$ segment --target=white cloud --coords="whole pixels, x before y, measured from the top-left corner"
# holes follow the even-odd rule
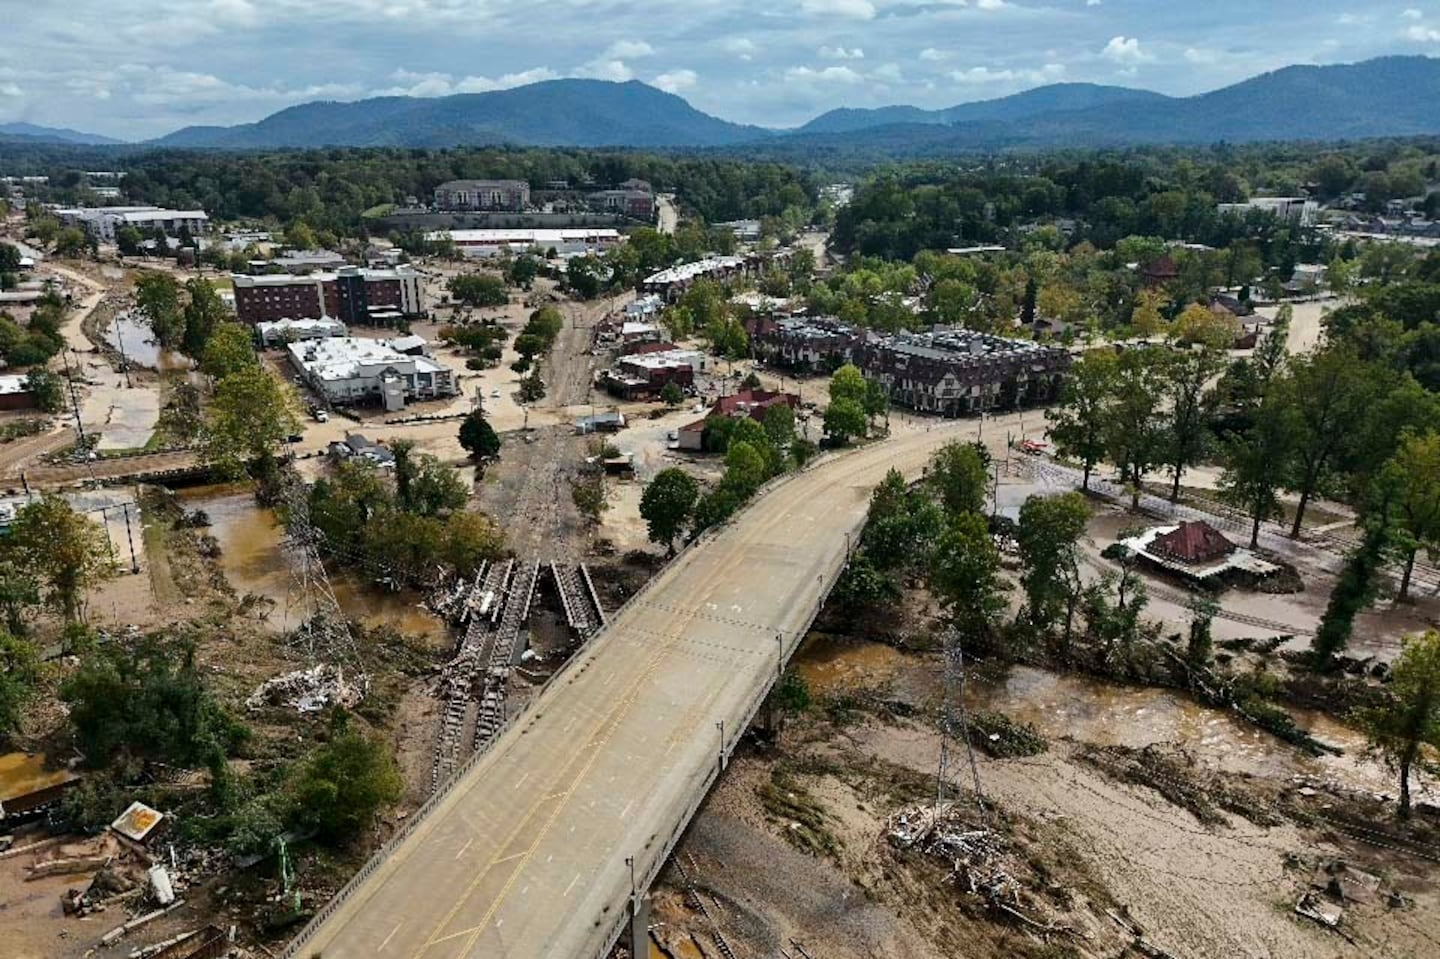
[[[822,58],[838,60],[863,60],[865,55],[863,49],[859,47],[849,48],[841,46],[821,46],[817,52]]]
[[[1406,19],[1415,20],[1422,20],[1424,15],[1419,9],[1413,8],[1408,8],[1402,12],[1402,17]]]
[[[993,69],[983,66],[949,72],[948,76],[953,82],[968,85],[1009,84],[1023,83],[1042,84],[1056,81],[1066,73],[1064,64],[1052,63],[1037,69]]]
[[[1405,35],[1411,41],[1422,43],[1440,43],[1440,29],[1428,27],[1417,24],[1408,28]]]
[[[817,70],[807,66],[797,66],[786,69],[785,78],[790,81],[852,84],[861,82],[865,79],[861,74],[847,66],[832,66]]]
[[[1130,65],[1153,60],[1153,56],[1141,48],[1141,43],[1138,38],[1129,38],[1122,36],[1116,36],[1111,39],[1101,52],[1100,56],[1118,63]]]
[[[921,51],[918,56],[920,60],[930,62],[936,62],[941,61],[947,58],[949,54],[933,47],[929,47]]]
[[[742,60],[748,61],[752,59],[753,55],[759,51],[759,47],[751,39],[744,37],[731,37],[722,42],[721,48],[727,52],[736,55]]]
[[[1086,0],[1086,7],[1093,7],[1100,6],[1103,0]]]
[[[842,17],[854,19],[869,20],[876,16],[876,6],[869,0],[800,0],[800,9],[802,13],[820,17]]]
[[[601,60],[621,60],[641,58],[654,55],[655,51],[650,44],[642,40],[620,40],[611,44],[601,56]]]
[[[903,82],[903,75],[900,67],[897,63],[891,62],[882,65],[874,70],[871,75],[874,79],[882,81],[886,83],[893,83],[897,84]]]
[[[653,85],[670,93],[675,93],[695,86],[698,76],[695,71],[687,69],[679,69],[663,73],[654,78]]]
[[[24,91],[16,83],[0,83],[0,97],[11,98],[19,98],[24,95]]]
[[[634,78],[633,72],[624,61],[616,59],[600,59],[583,65],[574,72],[577,76],[589,78],[619,82],[629,81]]]
[[[977,0],[976,4],[977,8],[984,10],[996,10],[1008,7],[1010,4],[1004,0]]]
[[[475,75],[460,77],[438,72],[421,73],[398,69],[390,76],[396,85],[381,90],[369,91],[369,95],[387,96],[435,97],[463,93],[478,93],[510,88],[556,78],[558,74],[546,67],[537,67],[528,70],[507,74],[494,78]]]
[[[1183,56],[1187,62],[1199,65],[1218,63],[1223,55],[1220,51],[1211,49],[1190,47],[1185,50]]]

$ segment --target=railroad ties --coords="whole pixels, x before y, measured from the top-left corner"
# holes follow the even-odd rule
[[[606,624],[606,618],[588,571],[584,564],[571,565],[555,562],[550,564],[552,574],[568,626],[583,639],[588,637]]]
[[[491,645],[473,738],[473,751],[483,749],[505,724],[505,704],[510,675],[514,664],[524,649],[524,644],[517,643],[521,629],[528,618],[541,568],[539,561],[525,564],[516,574],[509,590],[494,641]]]

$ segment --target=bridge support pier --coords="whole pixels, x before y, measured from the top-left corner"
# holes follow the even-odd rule
[[[648,895],[637,892],[631,898],[629,936],[630,954],[633,959],[648,959],[650,954],[649,939],[649,923],[651,908],[651,902]]]

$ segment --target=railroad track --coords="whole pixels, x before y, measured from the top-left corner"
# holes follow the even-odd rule
[[[582,637],[587,637],[605,624],[605,618],[587,570],[583,564],[577,565],[552,562],[550,567],[568,625]]]

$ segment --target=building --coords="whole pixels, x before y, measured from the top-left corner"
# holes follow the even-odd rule
[[[718,228],[729,230],[739,242],[757,242],[761,239],[762,225],[760,220],[750,219],[719,222],[714,225]]]
[[[1280,567],[1260,558],[1250,551],[1237,546],[1208,524],[1201,521],[1185,521],[1178,524],[1150,528],[1137,535],[1120,541],[1123,546],[1149,565],[1187,580],[1203,582],[1227,578],[1234,575],[1265,577],[1280,571]]]
[[[0,410],[30,409],[36,407],[36,398],[30,387],[29,374],[8,374],[0,376]]]
[[[1177,527],[1154,538],[1149,545],[1150,551],[1169,559],[1189,564],[1214,562],[1235,552],[1236,546],[1216,529],[1202,521],[1182,521]]]
[[[272,348],[300,341],[348,336],[348,328],[341,321],[328,317],[311,319],[284,319],[276,321],[263,321],[255,324],[255,331],[263,348]]]
[[[714,403],[704,418],[681,428],[678,432],[678,448],[691,451],[703,450],[705,426],[713,419],[724,417],[747,417],[762,423],[771,407],[784,405],[795,411],[801,402],[797,395],[788,393],[762,390],[742,390],[728,396],[723,396]]]
[[[856,344],[853,360],[867,378],[882,383],[893,403],[920,411],[952,417],[995,409],[1011,409],[1055,398],[1072,361],[1064,349],[965,330],[920,334],[899,334],[883,337],[866,337]]]
[[[759,259],[739,256],[718,256],[680,265],[655,273],[643,279],[639,285],[639,292],[658,296],[667,303],[675,303],[697,280],[708,279],[720,282],[749,275],[759,263]]]
[[[519,212],[526,209],[530,202],[530,188],[527,181],[517,180],[454,180],[442,184],[434,190],[434,206],[439,211],[502,211]]]
[[[621,323],[620,332],[620,340],[622,348],[645,344],[662,342],[665,338],[665,330],[657,324],[641,321],[627,321]]]
[[[344,440],[331,442],[329,452],[332,457],[338,460],[358,459],[367,461],[379,468],[390,468],[394,466],[394,455],[391,450],[357,433],[347,434]]]
[[[468,257],[484,258],[536,250],[544,254],[552,249],[561,255],[598,254],[615,248],[624,242],[624,237],[615,229],[575,228],[571,229],[467,229],[430,232],[426,238],[432,242],[451,240],[462,254]]]
[[[276,274],[253,276],[238,274],[232,275],[237,319],[249,324],[286,319],[316,319],[332,317],[350,326],[393,326],[403,317],[422,315],[425,309],[420,274],[407,264],[388,270],[370,270],[349,266],[335,272],[304,275]]]
[[[334,337],[293,343],[287,346],[290,360],[304,382],[330,404],[348,405],[378,402],[388,411],[401,410],[407,401],[435,399],[457,395],[459,390],[453,370],[426,356],[408,354],[396,349],[392,341],[350,337]]]
[[[1179,269],[1173,258],[1166,254],[1144,265],[1141,271],[1142,282],[1147,287],[1154,287],[1163,286],[1179,278]]]
[[[614,410],[582,417],[575,421],[575,431],[579,434],[586,435],[594,433],[615,433],[625,428],[626,422],[625,416],[619,410]]]
[[[0,826],[8,826],[40,815],[58,802],[65,792],[80,781],[80,776],[66,768],[52,769],[48,767],[45,755],[41,753],[12,752],[0,756]]]
[[[808,371],[836,368],[851,360],[855,348],[861,338],[860,332],[832,317],[797,317],[780,317],[773,321],[756,323],[751,333],[757,355],[767,362],[792,369]]]
[[[1302,197],[1255,197],[1245,202],[1219,204],[1217,208],[1221,215],[1245,216],[1256,211],[1272,215],[1279,219],[1304,227],[1314,226],[1319,220],[1319,204],[1315,201]]]
[[[295,274],[305,274],[318,271],[335,271],[343,268],[349,264],[344,256],[336,252],[325,250],[290,250],[271,260],[250,261],[256,272],[273,272]]]
[[[129,226],[149,233],[158,228],[173,238],[185,230],[195,237],[208,232],[209,220],[207,213],[200,210],[177,211],[150,206],[131,206],[133,207],[57,208],[54,212],[56,217],[65,227],[79,227],[100,242],[113,243],[119,230]]]
[[[708,361],[704,353],[692,350],[673,349],[666,351],[644,352],[620,357],[612,369],[600,375],[600,385],[620,398],[632,399],[658,395],[668,383],[675,383],[683,389],[692,388],[696,373],[708,371]]]
[[[651,222],[655,217],[656,207],[654,194],[648,191],[624,189],[595,191],[587,196],[587,201],[591,207],[597,210],[619,214],[631,218]]]

